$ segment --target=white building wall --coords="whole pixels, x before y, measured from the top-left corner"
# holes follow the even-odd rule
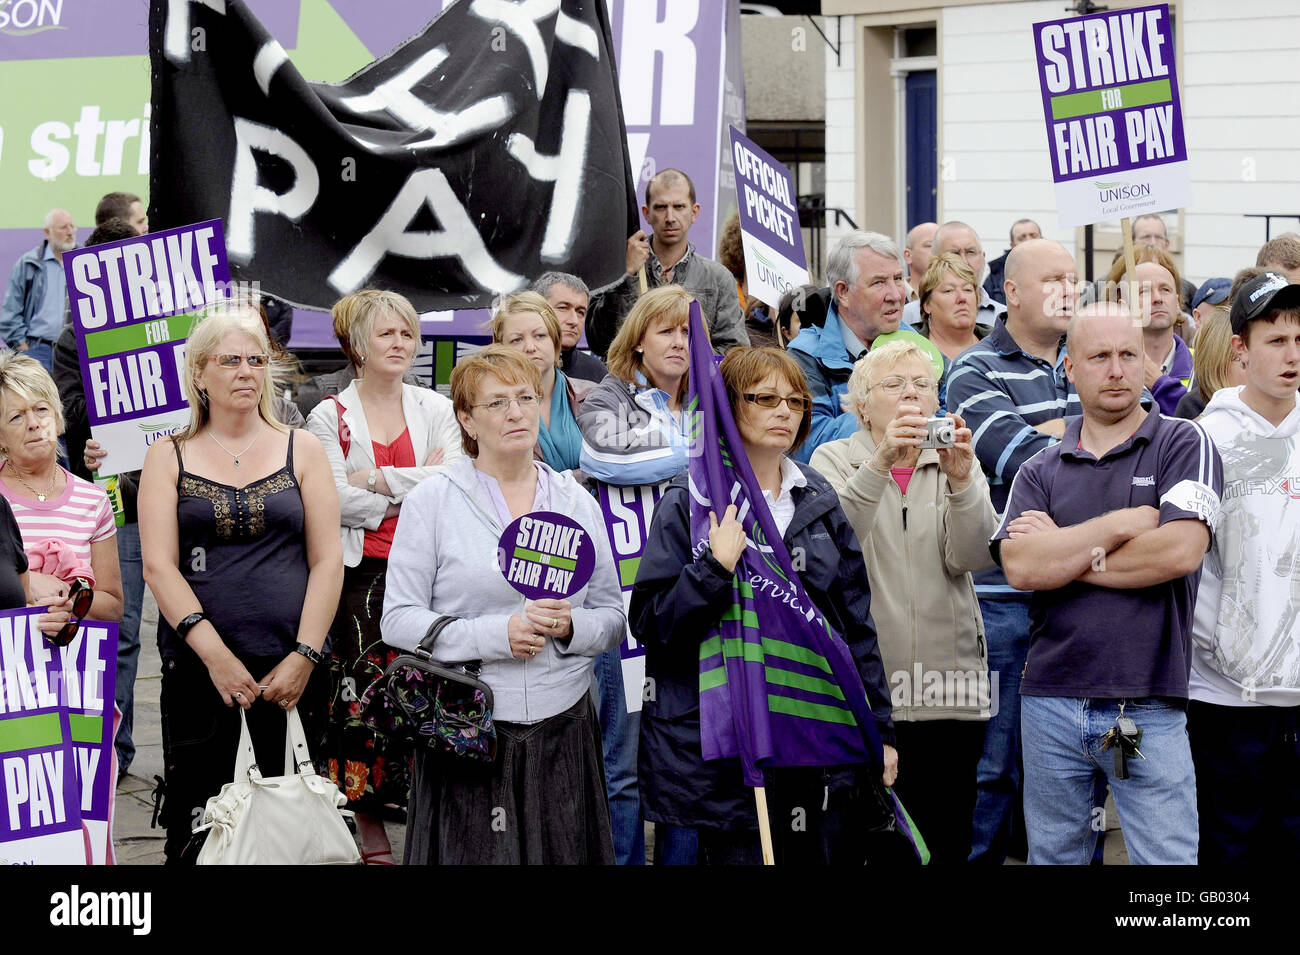
[[[839,65],[835,52],[823,43],[826,59],[825,161],[825,199],[827,207],[844,209],[856,222],[858,215],[856,137],[858,80],[855,72],[856,52],[854,16],[842,16]],[[834,216],[828,214],[826,220],[826,239],[823,250],[828,250],[850,229],[846,223],[836,225]],[[812,271],[820,275],[822,263],[809,263]]]
[[[1253,265],[1264,236],[1264,220],[1244,218],[1243,213],[1300,213],[1300,73],[1296,70],[1300,47],[1300,4],[1293,0],[1187,0],[1183,5],[1183,54],[1180,67],[1182,101],[1193,186],[1193,205],[1186,213],[1185,269],[1194,280],[1217,275],[1232,276],[1237,269]],[[1300,229],[1300,222],[1294,219],[1273,221],[1273,233]]]
[[[944,8],[939,24],[940,164],[939,222],[954,219],[966,221],[977,232],[990,260],[1007,249],[1010,225],[1020,217],[1037,220],[1045,237],[1056,239],[1074,253],[1075,229],[1061,227],[1056,216],[1055,195],[1033,44],[1032,23],[1065,16],[1060,0],[1043,0],[1025,3],[1004,3]]]

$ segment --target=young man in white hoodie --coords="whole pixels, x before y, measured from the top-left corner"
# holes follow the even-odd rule
[[[1188,732],[1196,771],[1201,863],[1243,865],[1300,858],[1300,747],[1297,743],[1297,718],[1300,714],[1300,402],[1300,287],[1276,272],[1266,272],[1241,286],[1230,311],[1233,345],[1245,369],[1246,383],[1216,392],[1198,421],[1220,451],[1224,470],[1224,489],[1218,525],[1201,576],[1194,621]]]

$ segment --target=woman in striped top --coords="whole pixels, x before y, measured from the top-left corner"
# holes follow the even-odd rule
[[[57,389],[48,372],[34,359],[8,352],[0,355],[0,455],[0,492],[8,501],[15,515],[29,562],[31,604],[51,607],[39,625],[44,633],[56,633],[70,617],[69,587],[77,577],[86,579],[94,589],[94,600],[88,618],[104,621],[119,621],[122,613],[122,589],[115,536],[116,526],[107,495],[100,487],[77,477],[56,463],[58,436],[65,428]]]

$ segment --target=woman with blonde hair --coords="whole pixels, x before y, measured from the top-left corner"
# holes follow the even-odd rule
[[[920,282],[919,300],[922,319],[916,330],[936,346],[944,357],[945,372],[952,360],[987,334],[988,329],[976,323],[976,317],[980,300],[978,279],[965,260],[955,253],[947,252],[931,258]]]
[[[541,395],[539,438],[533,457],[546,462],[555,471],[575,471],[579,469],[583,437],[576,420],[585,398],[597,386],[593,382],[571,378],[561,371],[561,329],[555,311],[543,296],[533,291],[524,291],[508,296],[501,303],[491,321],[493,342],[518,350],[538,367],[541,377]]]
[[[663,492],[666,482],[687,468],[690,424],[684,406],[688,383],[688,325],[691,294],[678,285],[665,285],[643,294],[622,324],[606,355],[609,374],[587,397],[578,420],[583,435],[582,472],[598,482],[598,495],[631,494],[653,501]],[[638,802],[637,747],[640,714],[627,712],[620,650],[617,646],[597,660],[595,668],[615,850],[619,864],[645,864],[644,830]],[[656,837],[656,860],[694,860],[691,833],[661,830]],[[606,491],[599,483],[638,491]]]
[[[1220,389],[1239,386],[1245,382],[1245,370],[1237,353],[1231,344],[1232,332],[1229,318],[1231,298],[1213,307],[1197,332],[1193,356],[1194,374],[1192,386],[1179,402],[1175,411],[1175,417],[1194,419],[1200,416],[1214,393]]]
[[[330,694],[324,742],[317,756],[322,772],[343,789],[354,812],[366,864],[394,864],[382,816],[384,806],[404,806],[409,786],[407,767],[409,753],[362,723],[357,702],[367,687],[382,674],[397,652],[384,646],[380,633],[387,561],[404,499],[419,484],[464,454],[451,402],[437,391],[404,382],[420,343],[419,319],[410,301],[396,292],[368,289],[344,296],[335,304],[335,312],[344,316],[342,344],[362,373],[336,394],[323,399],[309,414],[308,427],[325,449],[339,502],[344,569],[342,594],[330,630]]]
[[[192,410],[187,428],[150,446],[141,476],[140,499],[151,502],[140,514],[144,574],[159,606],[159,646],[162,662],[161,713],[164,739],[166,856],[170,863],[189,861],[193,821],[229,779],[241,731],[235,705],[246,711],[262,776],[279,776],[284,756],[285,710],[297,706],[306,728],[319,732],[327,674],[317,668],[342,581],[338,497],[321,443],[307,431],[290,429],[275,417],[269,341],[259,315],[244,305],[216,311],[196,324],[187,342],[182,384]]]
[[[21,536],[19,545],[26,554],[31,605],[49,605],[39,625],[46,635],[55,635],[70,621],[78,578],[93,589],[94,599],[86,616],[93,620],[120,621],[123,601],[114,516],[104,489],[72,474],[57,464],[58,436],[65,430],[61,404],[53,378],[35,359],[7,351],[0,354],[0,455],[0,494],[8,501]]]

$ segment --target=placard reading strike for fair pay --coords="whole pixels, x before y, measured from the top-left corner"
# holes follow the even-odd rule
[[[567,599],[585,587],[595,568],[595,546],[582,527],[574,520],[558,512],[538,511],[518,518],[508,526],[500,539],[498,551],[498,566],[510,585],[529,600],[544,599]]]
[[[1033,24],[1038,68],[1060,223],[1073,227],[1191,205],[1191,190],[1168,7],[1158,5]]]
[[[187,425],[190,410],[182,386],[185,344],[198,312],[228,296],[230,276],[220,219],[69,252],[63,258],[70,307],[78,348],[91,435],[109,452],[99,468],[104,475],[140,469],[150,443]]]

